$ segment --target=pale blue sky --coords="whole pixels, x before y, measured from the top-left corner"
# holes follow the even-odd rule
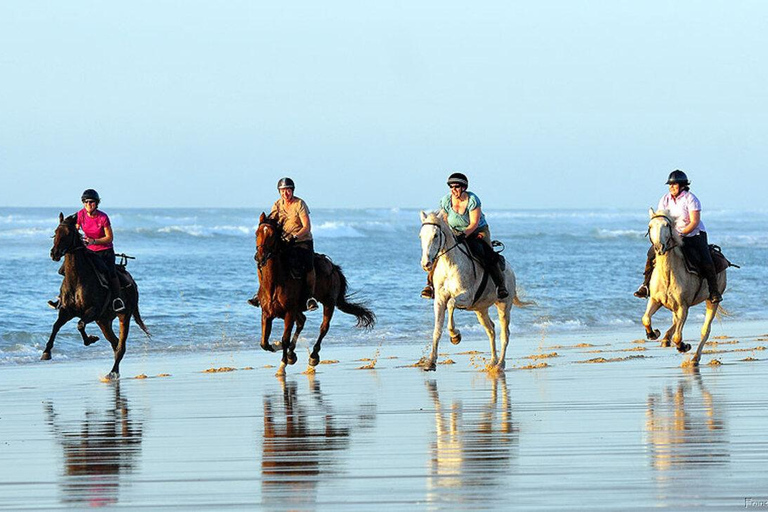
[[[315,207],[434,206],[445,191],[445,178],[453,169],[466,172],[486,208],[645,207],[656,204],[670,169],[686,169],[705,208],[764,208],[768,143],[768,1],[631,1],[365,2],[28,1],[1,0],[0,5],[0,206],[76,205],[84,187],[98,188],[107,207],[189,206],[260,207],[276,199],[275,182],[285,174],[297,180],[297,193]]]

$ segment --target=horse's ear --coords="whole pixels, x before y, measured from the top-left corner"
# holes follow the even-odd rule
[[[421,212],[420,210],[420,216],[422,224],[426,219],[427,217],[427,214],[422,210]]]
[[[263,212],[262,212],[259,218],[259,222],[261,223],[265,222],[266,218],[267,218],[265,213]]]
[[[59,223],[62,223],[64,219],[63,213],[61,211],[59,214]]]
[[[655,213],[652,207],[650,208],[649,209],[649,218],[653,218],[655,215]]]

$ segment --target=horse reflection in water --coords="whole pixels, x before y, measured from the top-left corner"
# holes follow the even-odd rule
[[[275,399],[271,396],[264,396],[264,435],[262,444],[262,503],[280,503],[280,508],[289,509],[311,505],[317,503],[318,483],[341,471],[337,466],[340,453],[348,449],[350,442],[350,426],[338,426],[330,406],[324,401],[319,382],[314,376],[309,376],[310,398],[308,403],[298,398],[296,381],[286,381],[284,377],[279,377],[283,392],[282,399]]]
[[[432,445],[431,474],[428,480],[428,500],[439,503],[462,502],[472,503],[475,507],[482,503],[493,503],[497,494],[492,491],[494,486],[508,485],[511,462],[516,459],[519,442],[519,429],[513,421],[508,389],[504,374],[488,377],[492,382],[490,400],[484,405],[464,409],[461,402],[455,401],[448,406],[439,396],[437,382],[431,379],[425,383],[435,408],[436,438]]]
[[[659,474],[658,481],[671,481],[679,476],[674,473],[681,470],[687,473],[692,469],[703,469],[715,468],[719,471],[728,463],[730,454],[729,437],[724,419],[715,399],[702,383],[701,376],[697,373],[678,381],[676,388],[667,385],[661,393],[648,395],[646,416],[647,442],[651,456],[651,465]]]
[[[142,433],[142,423],[131,420],[128,402],[120,393],[119,383],[115,383],[113,399],[105,411],[86,410],[84,419],[77,421],[63,420],[51,402],[45,403],[47,421],[55,437],[62,447],[64,456],[64,473],[60,483],[63,494],[62,502],[66,505],[96,507],[116,504],[118,501],[121,475],[132,471],[141,449]]]

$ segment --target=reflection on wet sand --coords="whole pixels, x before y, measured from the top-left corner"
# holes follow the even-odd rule
[[[45,403],[47,421],[55,437],[62,447],[64,456],[64,474],[60,482],[60,487],[63,493],[61,500],[63,504],[96,507],[114,504],[118,502],[121,475],[132,471],[141,450],[142,434],[142,422],[131,419],[128,401],[121,395],[119,383],[114,383],[114,399],[104,411],[87,410],[83,419],[75,424],[61,420],[53,403]]]
[[[283,392],[282,399],[275,399],[270,396],[264,396],[264,435],[262,444],[262,495],[264,503],[279,503],[281,508],[290,509],[294,507],[311,505],[317,503],[317,487],[320,480],[328,480],[328,476],[338,472],[337,468],[339,453],[349,449],[350,427],[338,426],[331,407],[324,400],[318,379],[312,375],[309,379],[311,404],[300,401],[297,391],[297,382],[280,379]]]
[[[651,457],[651,466],[659,472],[658,479],[665,480],[672,477],[667,472],[697,468],[720,467],[728,463],[730,454],[729,436],[721,409],[712,395],[704,385],[700,374],[696,372],[681,379],[676,387],[666,386],[660,394],[650,394],[647,401],[646,419],[647,443]]]
[[[510,463],[516,457],[519,438],[518,428],[513,421],[508,389],[504,375],[489,378],[493,380],[490,400],[484,405],[464,410],[460,401],[454,401],[449,405],[440,400],[437,381],[427,380],[427,388],[435,408],[435,440],[432,444],[431,471],[428,480],[428,501],[440,503],[462,501],[471,501],[476,505],[493,499],[493,486],[508,485]]]

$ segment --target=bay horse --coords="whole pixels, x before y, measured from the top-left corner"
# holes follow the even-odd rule
[[[648,232],[650,241],[656,254],[654,267],[650,285],[650,296],[642,322],[645,328],[647,339],[657,340],[661,332],[652,328],[651,318],[662,306],[670,310],[673,315],[672,325],[662,339],[661,346],[666,347],[670,346],[670,340],[674,342],[679,352],[684,353],[691,349],[691,345],[683,342],[683,329],[690,307],[706,301],[706,314],[698,347],[690,362],[696,367],[699,363],[702,350],[709,336],[712,323],[719,305],[708,300],[709,292],[705,279],[687,269],[682,247],[682,238],[675,228],[675,221],[666,210],[655,211],[651,208],[649,212],[650,218]],[[726,286],[726,270],[717,273],[717,286],[720,293],[724,293]]]
[[[490,342],[491,355],[490,370],[500,371],[505,369],[505,357],[509,339],[509,322],[511,306],[523,307],[533,304],[519,300],[516,290],[516,276],[508,263],[503,273],[509,296],[502,300],[497,299],[496,287],[491,280],[478,278],[482,275],[482,270],[475,262],[466,245],[458,242],[452,230],[439,212],[428,213],[420,211],[421,221],[420,237],[422,250],[421,261],[422,268],[428,271],[434,266],[433,283],[435,293],[434,306],[435,320],[431,354],[422,367],[426,371],[435,371],[439,342],[442,335],[446,312],[448,317],[448,330],[452,343],[457,344],[461,341],[461,332],[455,328],[453,315],[456,308],[475,312],[480,324],[484,327]],[[495,339],[495,327],[488,312],[489,307],[496,305],[501,331],[501,352],[497,355]]]
[[[88,259],[95,257],[89,253],[76,227],[76,214],[65,218],[60,212],[58,226],[55,231],[53,246],[50,253],[52,260],[59,262],[64,257],[64,278],[60,291],[60,306],[58,310],[58,317],[53,326],[51,334],[43,352],[41,360],[50,360],[55,337],[62,326],[75,317],[81,318],[76,326],[81,335],[85,346],[95,343],[100,338],[87,334],[85,328],[88,323],[95,321],[114,350],[114,364],[107,378],[113,380],[119,378],[119,365],[125,353],[131,317],[147,336],[151,336],[140,315],[138,302],[139,294],[137,286],[131,275],[126,270],[122,272],[121,280],[126,280],[129,284],[121,289],[125,309],[117,314],[111,307],[112,299],[109,287],[102,286],[93,264]],[[120,321],[120,336],[116,336],[111,325],[116,316]]]
[[[262,310],[261,327],[261,348],[271,352],[282,350],[283,354],[277,375],[285,375],[285,366],[296,362],[295,346],[306,320],[306,300],[304,288],[304,279],[293,279],[288,262],[289,244],[283,238],[283,231],[278,221],[262,212],[256,234],[256,258],[259,283],[258,299]],[[316,279],[314,297],[323,307],[323,318],[318,336],[309,358],[309,367],[319,365],[321,344],[329,329],[331,319],[336,308],[357,318],[357,328],[372,329],[375,323],[375,314],[363,305],[350,302],[347,293],[347,281],[341,268],[324,255],[314,253],[314,264]],[[284,328],[281,341],[273,345],[269,341],[274,318],[284,319]],[[291,336],[295,324],[296,330]]]

